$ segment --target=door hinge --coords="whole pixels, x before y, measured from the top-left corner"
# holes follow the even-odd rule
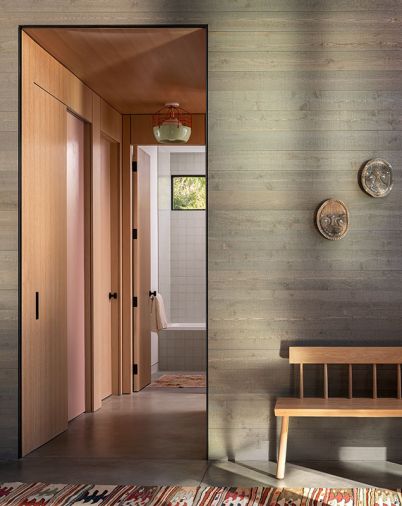
[[[137,375],[138,373],[138,366],[137,364],[133,364],[133,375]]]
[[[133,297],[133,306],[135,309],[138,305],[138,299],[137,297]]]
[[[133,172],[137,172],[137,161],[132,161],[132,170]]]
[[[132,236],[133,240],[136,240],[138,235],[137,230],[138,229],[133,229],[132,232]]]

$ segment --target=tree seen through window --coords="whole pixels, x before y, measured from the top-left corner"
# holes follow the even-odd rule
[[[206,180],[205,176],[195,175],[193,176],[172,176],[172,210],[206,210]]]

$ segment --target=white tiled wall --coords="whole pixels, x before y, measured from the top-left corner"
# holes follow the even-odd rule
[[[206,211],[171,211],[170,238],[170,259],[171,267],[170,280],[171,286],[170,299],[171,322],[193,322],[206,322]],[[183,174],[205,174],[205,153],[171,153],[170,170],[172,175]]]
[[[171,157],[170,161],[171,175],[182,174],[186,175],[193,174],[204,175],[205,173],[206,158],[205,153],[173,153],[169,156]]]
[[[170,305],[172,322],[205,322],[206,316],[206,263],[205,240],[205,211],[172,211],[171,226],[171,296]]]
[[[163,371],[201,371],[206,369],[206,330],[198,330],[168,329],[159,332],[159,369]]]
[[[158,155],[159,259],[159,291],[163,296],[169,323],[206,323],[206,211],[171,211],[171,175],[205,174],[205,153],[172,153],[163,148],[158,148]],[[159,370],[176,370],[197,371],[204,370],[206,366],[206,330],[167,329],[159,332]]]
[[[170,164],[170,153],[158,149],[158,229],[159,239],[158,243],[159,265],[159,280],[158,287],[159,293],[163,296],[167,319],[171,323],[170,304],[171,280],[171,261],[170,256],[171,250],[170,246],[171,224],[171,208],[170,197],[171,187]]]

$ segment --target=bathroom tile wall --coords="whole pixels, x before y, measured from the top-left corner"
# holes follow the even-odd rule
[[[206,316],[206,264],[205,241],[205,212],[199,211],[172,211],[171,230],[171,317],[173,322],[205,322]]]
[[[206,330],[171,329],[159,331],[159,370],[164,371],[205,371],[206,367]]]
[[[206,322],[206,211],[172,211],[170,229],[170,261],[171,267],[170,280],[171,286],[170,299],[171,322]],[[205,174],[205,153],[171,153],[170,170],[172,175],[183,174]]]
[[[192,153],[171,153],[170,158],[170,168],[173,175],[177,174],[181,174],[188,175],[195,174],[200,175],[205,174],[206,164],[206,158],[205,153],[199,152],[194,152]]]
[[[170,295],[171,283],[170,278],[171,274],[170,269],[170,254],[171,214],[170,194],[171,190],[170,163],[170,153],[164,151],[158,148],[158,247],[159,263],[158,276],[159,274],[158,287],[159,292],[163,297],[166,314],[168,321],[172,321],[170,311]]]

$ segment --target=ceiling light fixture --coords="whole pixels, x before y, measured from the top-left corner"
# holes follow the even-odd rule
[[[164,107],[163,107],[153,115],[153,130],[154,136],[158,143],[165,144],[183,144],[187,143],[191,135],[192,119],[191,114],[179,107],[179,103],[166,103]]]

